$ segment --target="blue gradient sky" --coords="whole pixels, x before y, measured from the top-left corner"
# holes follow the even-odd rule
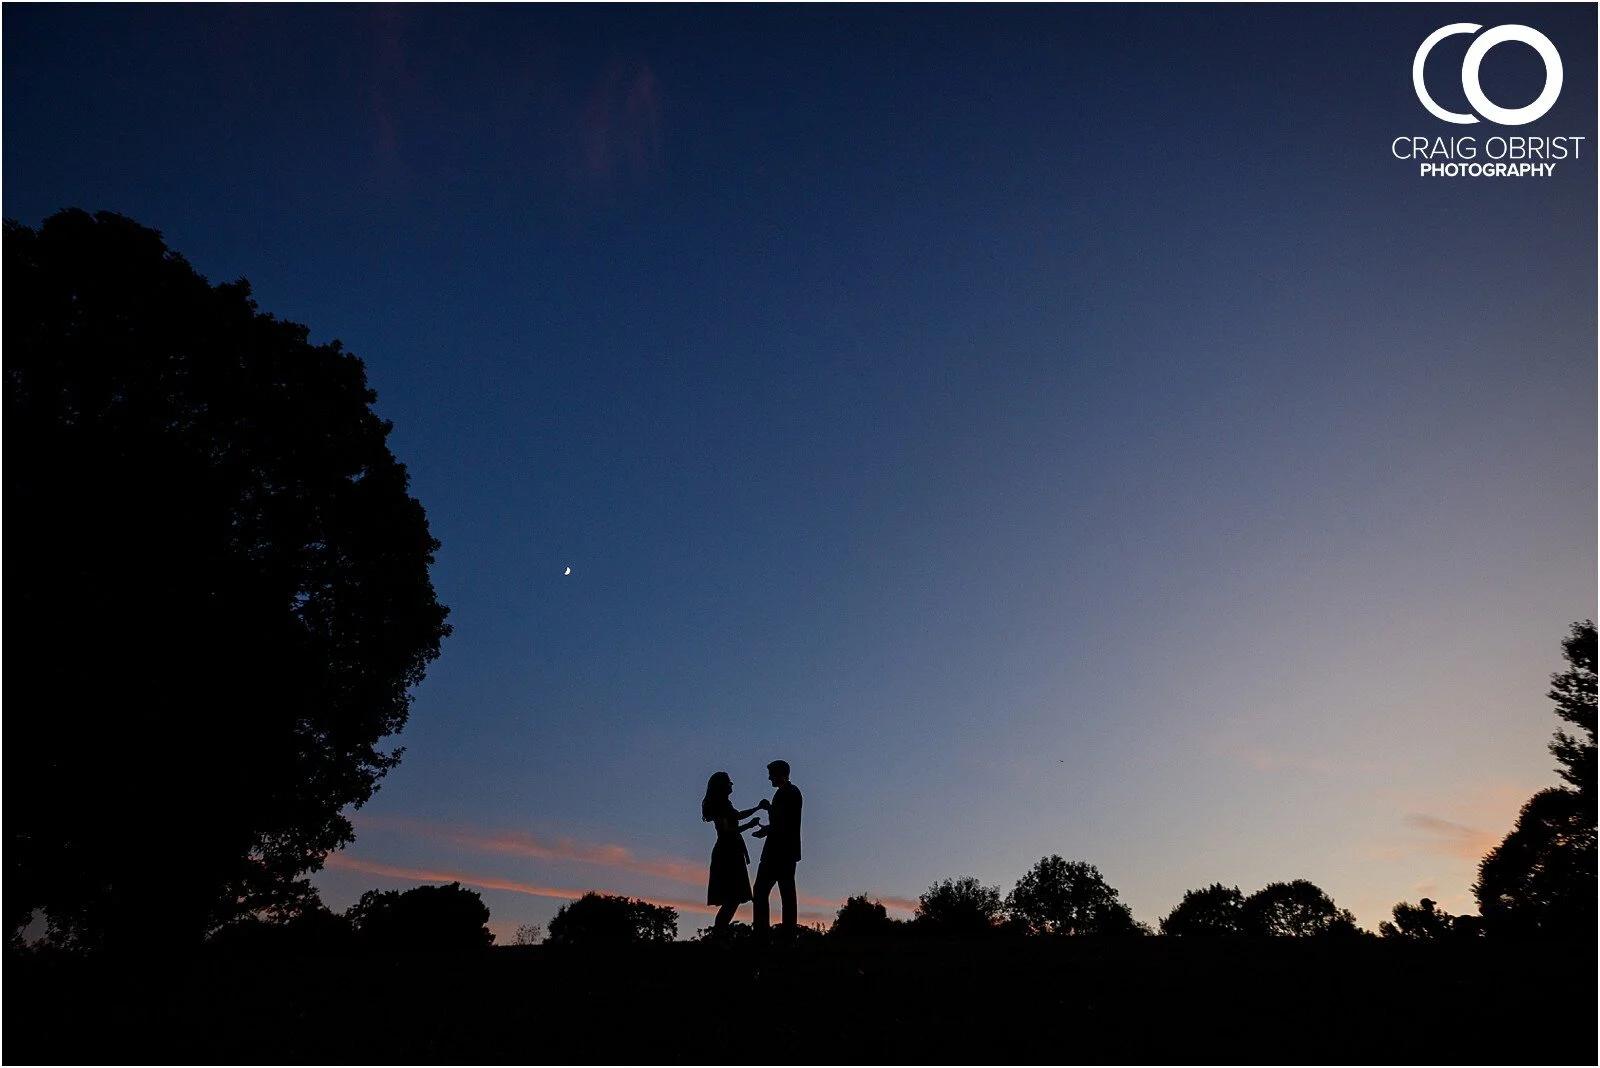
[[[116,210],[157,229],[213,282],[248,276],[262,306],[360,354],[442,548],[433,577],[456,630],[416,696],[403,762],[358,818],[359,838],[317,881],[337,909],[368,888],[450,876],[482,886],[498,932],[550,918],[566,891],[597,889],[677,902],[701,902],[712,835],[696,808],[709,773],[728,769],[740,805],[764,796],[766,761],[786,757],[806,797],[802,911],[821,919],[851,892],[911,900],[938,878],[971,874],[1006,889],[1045,853],[1091,861],[1152,924],[1193,887],[1310,877],[1371,927],[1401,898],[1468,910],[1476,861],[1552,773],[1548,684],[1569,621],[1596,614],[1596,15],[1593,6],[1342,8],[115,7],[6,6],[4,36],[4,215],[34,225],[61,206]],[[1425,113],[1410,86],[1412,53],[1431,30],[1452,21],[1532,24],[1561,50],[1566,88],[1550,113],[1527,128],[1449,126]],[[1543,179],[1425,179],[1388,149],[1395,136],[1583,135],[1583,153]],[[1484,89],[1508,107],[1532,100],[1543,72],[1532,50],[1508,43],[1484,61]],[[1441,105],[1465,111],[1459,35],[1432,54],[1428,84]]]

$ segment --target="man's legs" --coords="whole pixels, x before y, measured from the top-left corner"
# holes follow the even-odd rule
[[[782,914],[782,923],[791,937],[795,934],[797,923],[797,901],[795,876],[796,866],[794,862],[788,862],[782,866],[782,870],[775,879],[780,894]]]
[[[776,880],[764,858],[758,867],[757,875],[753,887],[753,928],[759,934],[766,933],[770,926],[769,903],[769,895]],[[791,875],[789,882],[791,888],[789,892],[792,897],[793,880]],[[786,910],[790,897],[784,897]]]

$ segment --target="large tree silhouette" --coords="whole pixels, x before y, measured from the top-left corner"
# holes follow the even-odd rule
[[[1563,651],[1569,665],[1568,670],[1551,676],[1552,688],[1546,695],[1555,702],[1557,715],[1582,733],[1574,735],[1559,728],[1549,749],[1561,765],[1557,772],[1580,796],[1587,821],[1591,827],[1596,824],[1596,680],[1597,635],[1594,621],[1573,622],[1568,638],[1563,640]]]
[[[1473,886],[1486,934],[1593,939],[1596,923],[1596,796],[1595,792],[1596,720],[1596,629],[1592,619],[1573,623],[1562,645],[1569,670],[1551,676],[1552,688],[1547,695],[1555,702],[1557,715],[1582,733],[1576,736],[1559,729],[1549,749],[1562,766],[1557,771],[1570,786],[1545,789],[1526,802],[1511,833],[1480,863],[1478,882]]]
[[[342,809],[366,801],[401,753],[377,748],[406,722],[410,691],[450,630],[427,573],[438,545],[385,439],[391,426],[374,414],[362,362],[335,343],[310,345],[306,327],[258,312],[246,281],[211,286],[154,232],[116,214],[64,210],[35,230],[8,221],[4,239],[5,494],[6,914],[13,925],[42,907],[56,934],[88,944],[114,943],[143,933],[169,940],[195,937],[232,917],[304,896],[304,876],[353,835]]]
[[[1596,831],[1577,792],[1552,787],[1533,796],[1522,808],[1513,831],[1480,862],[1478,882],[1473,886],[1487,934],[1541,937],[1592,937],[1595,927],[1596,867]]]

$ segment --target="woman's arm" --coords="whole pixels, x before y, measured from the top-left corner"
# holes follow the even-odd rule
[[[740,833],[753,827],[759,827],[760,823],[759,819],[751,819],[750,821],[739,826],[738,829]]]
[[[740,811],[736,811],[736,818],[741,820],[751,816],[760,810],[760,806],[756,806]]]

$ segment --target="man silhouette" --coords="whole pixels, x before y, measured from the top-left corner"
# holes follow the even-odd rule
[[[782,910],[782,930],[787,937],[794,938],[797,920],[797,905],[795,879],[796,864],[801,858],[800,834],[802,799],[800,791],[789,780],[790,768],[787,762],[777,759],[767,766],[770,783],[777,788],[771,801],[761,800],[758,807],[769,810],[769,825],[753,832],[753,837],[765,839],[754,885],[753,926],[757,936],[765,936],[769,929],[769,896],[774,884],[779,888]]]

